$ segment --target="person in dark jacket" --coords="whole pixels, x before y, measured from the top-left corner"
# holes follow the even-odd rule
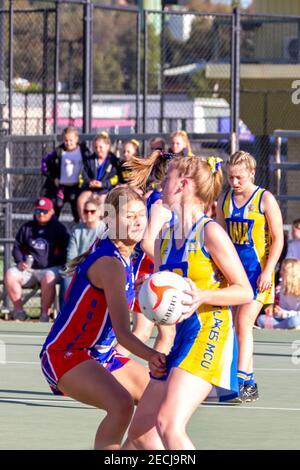
[[[83,210],[86,202],[94,193],[100,197],[100,202],[103,206],[107,192],[119,183],[119,178],[118,174],[119,170],[119,160],[111,151],[111,141],[107,132],[103,132],[94,138],[94,153],[85,160],[83,171],[83,177],[84,181],[82,191],[78,199],[78,212],[81,220],[84,221]]]
[[[47,177],[43,187],[42,194],[53,201],[56,216],[59,217],[61,210],[66,202],[70,203],[75,223],[79,221],[77,209],[77,199],[82,189],[83,181],[83,169],[86,161],[90,155],[90,151],[84,142],[80,144],[77,128],[70,126],[65,129],[63,133],[63,143],[52,152],[43,157],[41,165],[42,174]]]
[[[12,252],[16,266],[12,267],[5,272],[4,282],[7,293],[14,306],[14,310],[13,319],[23,321],[29,318],[23,309],[22,298],[22,287],[33,287],[39,283],[41,290],[41,310],[40,321],[49,321],[50,309],[55,297],[55,285],[59,278],[59,272],[65,263],[66,259],[67,246],[69,241],[69,234],[65,226],[57,220],[54,214],[54,210],[52,201],[45,197],[41,197],[35,202],[34,219],[22,225],[17,233]]]

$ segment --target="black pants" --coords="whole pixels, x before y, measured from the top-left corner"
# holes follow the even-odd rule
[[[44,185],[43,196],[50,198],[53,202],[54,206],[55,215],[59,218],[62,209],[65,203],[68,202],[70,203],[72,214],[75,222],[78,223],[79,221],[79,215],[77,209],[77,200],[79,195],[81,191],[78,185],[66,186],[61,184],[59,188],[57,188],[53,184],[51,188],[49,185]]]

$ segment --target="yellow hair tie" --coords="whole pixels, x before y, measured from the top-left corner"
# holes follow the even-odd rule
[[[103,131],[98,135],[103,138],[108,138],[109,136],[108,132],[104,131]]]
[[[132,139],[130,142],[138,147],[139,145],[139,141],[135,139]]]
[[[207,162],[213,174],[214,174],[219,170],[221,162],[223,162],[222,158],[211,156],[207,158]]]

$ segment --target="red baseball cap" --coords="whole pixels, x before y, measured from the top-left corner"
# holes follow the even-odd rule
[[[40,197],[35,203],[35,209],[44,209],[49,210],[53,209],[53,205],[52,201],[48,198],[44,197]]]

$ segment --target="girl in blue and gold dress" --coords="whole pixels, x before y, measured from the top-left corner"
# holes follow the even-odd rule
[[[213,157],[207,159],[192,156],[187,158],[176,157],[170,162],[167,174],[163,184],[163,202],[176,212],[176,224],[165,231],[156,242],[155,251],[155,270],[166,270],[178,273],[187,279],[190,285],[189,300],[184,302],[189,308],[188,313],[182,315],[182,321],[176,325],[176,333],[174,343],[170,353],[167,357],[167,371],[162,381],[157,379],[156,368],[150,361],[151,380],[142,397],[128,433],[126,449],[194,449],[186,430],[189,419],[214,386],[232,395],[236,394],[238,389],[236,374],[237,352],[230,305],[238,305],[252,300],[252,290],[239,258],[229,237],[220,225],[205,215],[205,211],[217,197],[222,187],[222,174],[219,160]]]
[[[238,253],[252,287],[254,297],[252,302],[235,309],[235,325],[237,333],[239,350],[238,369],[238,377],[240,393],[239,402],[249,402],[258,400],[258,389],[254,379],[253,366],[253,327],[256,319],[263,305],[274,304],[274,272],[283,247],[283,229],[281,212],[274,196],[267,190],[258,186],[254,183],[256,164],[255,159],[248,153],[240,151],[232,155],[227,164],[228,181],[231,187],[225,194],[220,197],[217,210],[217,219],[227,231]]]

